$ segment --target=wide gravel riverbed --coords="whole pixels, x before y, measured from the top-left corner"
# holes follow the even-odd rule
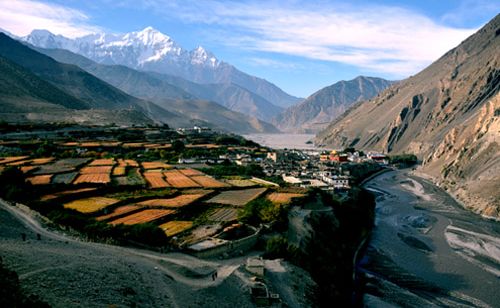
[[[392,171],[383,174],[366,183],[365,187],[377,195],[376,224],[367,253],[359,265],[361,271],[366,272],[368,279],[367,288],[364,298],[367,306],[372,307],[405,306],[410,307],[444,306],[455,307],[500,307],[500,223],[484,219],[465,210],[444,191],[425,180],[409,175],[404,171]]]

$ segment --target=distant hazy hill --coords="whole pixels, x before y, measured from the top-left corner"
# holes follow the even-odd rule
[[[259,96],[271,104],[283,107],[287,107],[299,101],[299,98],[289,95],[273,84],[263,79],[249,75],[240,71],[233,66],[217,59],[213,54],[201,47],[188,51],[181,47],[169,37],[150,27],[148,27],[141,31],[127,33],[123,35],[104,34],[94,34],[74,39],[70,39],[59,35],[55,35],[45,30],[36,30],[22,39],[37,47],[55,49],[65,49],[84,56],[101,64],[117,64],[144,71],[151,71],[180,77],[196,83],[205,84],[235,84]]]
[[[302,102],[287,109],[276,117],[272,122],[280,129],[286,131],[317,132],[324,128],[333,120],[340,115],[355,103],[372,98],[393,83],[385,79],[361,76],[349,81],[341,81],[317,91]]]
[[[500,217],[500,19],[498,14],[493,20],[476,33],[418,74],[391,87],[374,99],[357,105],[335,121],[325,130],[317,136],[316,142],[337,147],[353,146],[367,150],[376,150],[394,153],[411,152],[418,154],[423,160],[423,171],[434,178],[476,211],[489,216]]]
[[[73,64],[78,66],[107,82],[133,96],[153,101],[165,99],[199,99],[217,102],[227,108],[247,115],[268,121],[274,116],[281,112],[282,108],[276,106],[259,96],[235,84],[201,84],[189,81],[179,77],[157,73],[138,71],[122,65],[105,65],[97,63],[80,55],[61,49],[54,49],[36,48],[36,50],[49,56],[60,62]]]
[[[36,50],[64,63],[68,63],[76,65],[129,94],[153,102],[167,110],[186,117],[210,123],[229,131],[240,133],[267,132],[279,132],[276,128],[269,124],[252,117],[228,109],[213,102],[201,100],[195,96],[198,92],[211,93],[211,85],[202,85],[190,82],[181,78],[162,74],[138,71],[121,65],[103,65],[66,50],[37,48]],[[181,85],[180,87],[174,86],[170,83],[172,80]],[[195,92],[195,95],[189,93],[182,88]],[[224,85],[217,85],[217,89]]]

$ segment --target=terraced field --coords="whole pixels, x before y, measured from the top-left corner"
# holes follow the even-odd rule
[[[267,196],[267,199],[276,204],[285,204],[290,203],[293,198],[297,198],[304,197],[304,194],[292,193],[285,193],[273,192]]]
[[[121,224],[131,225],[136,224],[151,222],[172,214],[176,212],[175,210],[165,209],[145,209],[146,210],[126,216],[110,222],[110,224],[114,225]]]
[[[154,169],[167,169],[171,168],[171,166],[165,163],[161,162],[142,162],[141,165],[145,170]]]
[[[172,236],[176,235],[185,231],[189,229],[193,226],[193,222],[191,221],[169,221],[169,222],[159,225],[159,228],[163,230],[167,236],[171,237]]]
[[[207,194],[183,194],[173,198],[165,199],[152,199],[144,201],[137,203],[138,205],[143,206],[169,207],[174,208],[183,207],[192,203],[206,195]]]
[[[38,176],[28,177],[29,178],[25,179],[33,185],[47,185],[51,183],[52,175],[36,175]]]
[[[218,209],[209,216],[209,220],[216,222],[228,222],[236,220],[238,216],[238,210],[233,208],[222,208]]]
[[[228,191],[224,191],[220,193],[214,197],[205,202],[209,203],[213,203],[229,205],[238,206],[244,206],[249,202],[257,198],[265,192],[267,188],[252,188],[254,189],[236,190]]]
[[[108,220],[116,217],[121,216],[126,214],[137,210],[142,208],[136,205],[124,205],[126,206],[121,206],[117,208],[112,212],[109,214],[97,217],[96,220],[101,221]]]
[[[172,187],[179,188],[191,188],[200,187],[201,185],[194,181],[190,178],[179,171],[177,170],[170,170],[163,173],[165,176],[167,181]]]
[[[229,185],[225,183],[219,181],[211,177],[204,175],[200,176],[193,176],[190,178],[200,185],[206,188],[216,188],[229,187]]]
[[[69,202],[64,204],[64,208],[71,209],[75,210],[82,213],[93,213],[103,209],[116,203],[120,201],[117,199],[102,197],[92,197],[90,198],[81,199]]]
[[[105,173],[91,173],[87,174],[83,174],[79,175],[75,181],[72,183],[76,184],[74,185],[83,183],[102,184],[108,184],[111,182],[111,178],[109,174]],[[93,167],[88,167],[91,168]]]
[[[169,183],[165,181],[163,174],[160,172],[146,172],[143,174],[145,179],[148,183],[151,188],[163,188],[170,187]]]

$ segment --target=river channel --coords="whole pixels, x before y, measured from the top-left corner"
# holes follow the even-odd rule
[[[402,170],[386,172],[365,183],[365,188],[375,193],[377,199],[375,227],[367,250],[357,269],[365,273],[367,281],[364,300],[367,307],[389,307],[393,306],[416,307],[500,307],[500,223],[486,219],[465,210],[444,191],[427,181],[409,174]]]

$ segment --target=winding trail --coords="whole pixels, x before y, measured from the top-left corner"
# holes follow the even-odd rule
[[[34,212],[21,205],[12,206],[4,200],[0,200],[0,253],[6,265],[18,272],[21,283],[34,293],[39,295],[55,307],[63,307],[77,303],[80,306],[103,306],[113,304],[120,306],[129,306],[133,303],[154,307],[164,306],[183,307],[187,305],[196,306],[206,306],[202,302],[210,303],[218,301],[217,294],[221,290],[234,293],[235,302],[244,307],[252,307],[249,297],[241,286],[246,283],[233,274],[248,256],[224,260],[203,260],[181,253],[157,253],[152,251],[85,241],[44,227]],[[20,233],[26,233],[28,237],[27,241],[22,241]],[[41,240],[34,240],[37,234],[41,234]],[[217,272],[217,279],[212,278],[213,272]],[[109,294],[101,295],[105,288]],[[122,301],[122,305],[116,303],[117,298]],[[62,301],[63,293],[67,298]],[[70,290],[64,290],[70,285]]]

